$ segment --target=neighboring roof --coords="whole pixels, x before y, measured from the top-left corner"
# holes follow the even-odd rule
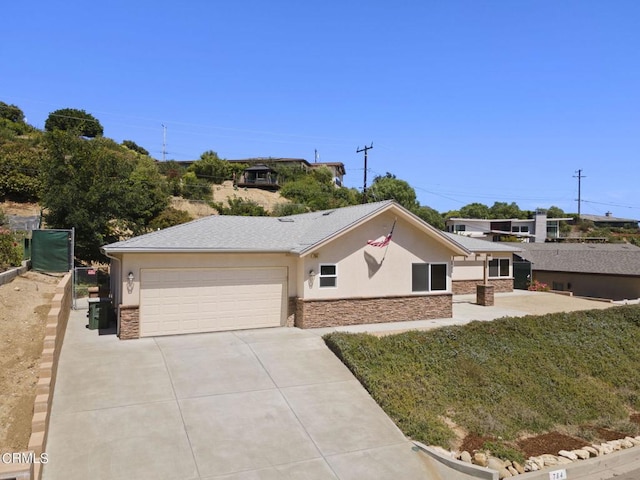
[[[550,243],[522,243],[522,252],[517,254],[526,260],[531,261],[533,270],[566,272],[640,276],[640,248],[629,244]]]
[[[392,200],[283,217],[211,216],[101,247],[105,253],[162,252],[244,252],[249,253],[262,252],[306,254],[371,217],[391,209],[422,230],[437,241],[448,246],[455,254],[466,255],[472,253],[455,240],[448,237],[442,232],[424,222]]]
[[[615,217],[608,215],[599,215],[585,214],[581,214],[580,217],[584,220],[589,220],[595,222],[620,223],[637,223],[640,221],[636,219],[631,219],[625,218]]]
[[[8,223],[10,230],[15,231],[30,231],[35,230],[40,228],[40,215],[30,216],[7,215]]]
[[[262,164],[256,164],[255,166],[249,167],[244,170],[245,172],[260,171],[266,171],[271,172],[274,170],[272,169],[266,165]]]
[[[455,221],[461,221],[474,223],[475,222],[535,222],[535,219],[531,218],[527,219],[516,218],[500,219],[490,219],[486,218],[482,219],[474,218],[451,217],[446,220],[446,222]],[[565,217],[557,218],[547,217],[545,221],[568,221],[573,220],[573,217]]]
[[[473,253],[488,252],[519,252],[523,249],[519,247],[520,243],[513,243],[515,244],[508,243],[494,242],[459,234],[444,232],[446,236],[459,243]]]

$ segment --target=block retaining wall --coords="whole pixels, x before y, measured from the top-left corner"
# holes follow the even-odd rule
[[[46,445],[50,414],[59,358],[73,300],[71,274],[69,273],[64,276],[57,286],[46,321],[46,327],[42,353],[39,368],[39,377],[36,390],[32,421],[32,432],[29,440],[27,452],[20,452],[24,459],[29,453],[34,453],[36,460],[46,449]],[[42,475],[42,464],[38,463],[0,464],[0,479],[33,480],[40,480]]]
[[[482,279],[477,280],[460,280],[452,282],[452,290],[454,295],[472,294],[476,294],[476,286],[483,283]],[[489,279],[488,284],[494,286],[495,292],[500,293],[509,292],[513,292],[513,277],[508,279]]]

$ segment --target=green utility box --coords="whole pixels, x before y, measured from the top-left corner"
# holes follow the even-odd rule
[[[110,320],[111,300],[108,298],[88,298],[89,309],[87,315],[89,320],[88,327],[90,330],[108,328]]]

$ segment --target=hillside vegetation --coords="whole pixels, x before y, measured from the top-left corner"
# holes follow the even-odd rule
[[[464,326],[447,327],[429,331],[414,331],[382,337],[364,334],[332,333],[324,337],[326,342],[407,436],[422,442],[450,447],[461,441],[460,435],[472,434],[500,439],[511,448],[520,436],[562,429],[592,441],[598,429],[603,427],[634,434],[638,426],[628,422],[630,413],[640,410],[640,306],[634,305],[598,310],[501,319],[491,322],[474,322]]]

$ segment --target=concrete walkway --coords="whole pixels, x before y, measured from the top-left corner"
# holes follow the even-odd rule
[[[417,451],[336,357],[328,350],[317,333],[287,328],[164,337],[126,341],[86,328],[86,306],[71,313],[61,356],[54,395],[47,449],[49,462],[44,468],[44,480],[103,479],[249,479],[253,480],[300,479],[420,479],[467,478],[456,474],[453,478],[440,463]]]

